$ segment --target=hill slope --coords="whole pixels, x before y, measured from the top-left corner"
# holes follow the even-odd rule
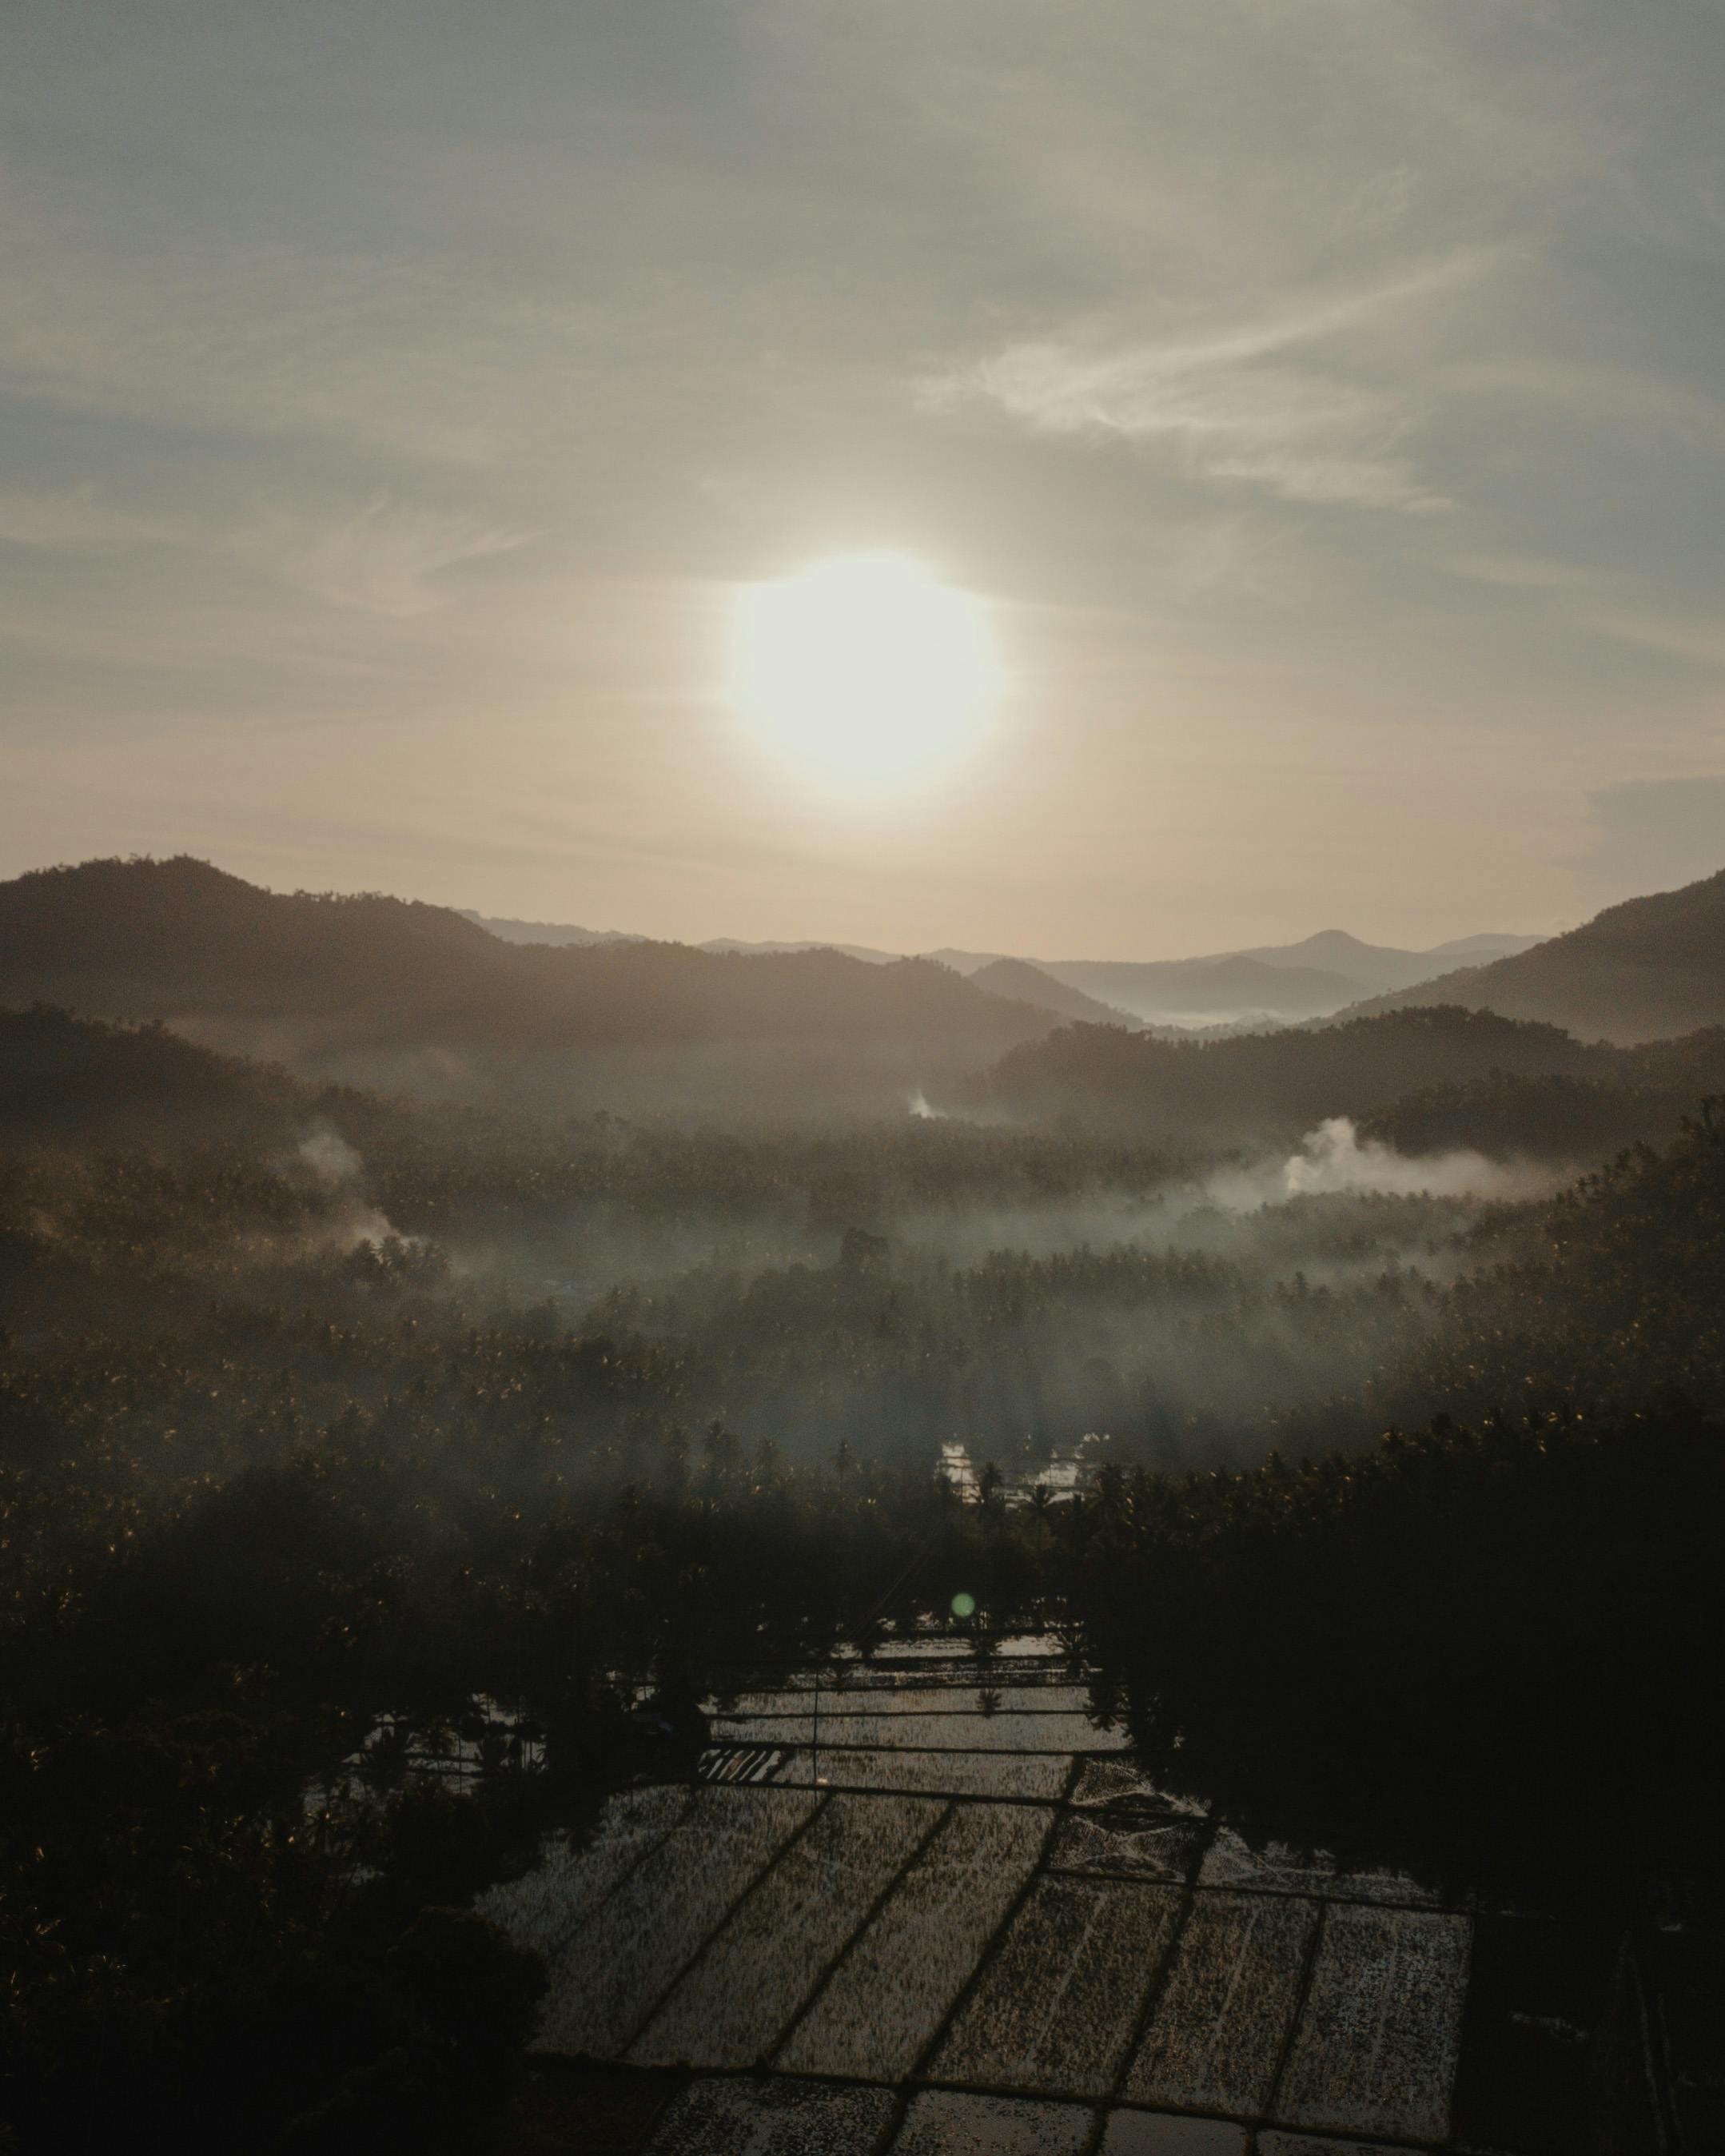
[[[1367,1016],[1437,1001],[1559,1025],[1582,1036],[1630,1043],[1667,1037],[1725,1023],[1725,871],[1676,891],[1629,901],[1607,909],[1580,927],[1517,954],[1446,974],[1433,986],[1376,998],[1346,1014],[1349,1017]]]
[[[1291,944],[1248,950],[1238,955],[1276,968],[1314,968],[1356,981],[1370,992],[1388,994],[1432,980],[1457,964],[1471,961],[1482,962],[1532,946],[1538,938],[1507,936],[1488,936],[1461,940],[1460,945],[1445,945],[1427,952],[1369,944],[1344,931],[1329,928]]]
[[[543,922],[506,916],[487,916],[469,908],[455,909],[459,917],[484,929],[505,942],[582,947],[645,940],[624,932],[592,930],[575,925]]]
[[[693,1105],[738,1093],[765,1107],[803,1106],[814,1087],[825,1105],[897,1106],[892,1089],[975,1066],[1047,1030],[1050,1015],[988,993],[926,960],[872,966],[829,951],[739,957],[642,941],[576,947],[506,943],[449,910],[381,896],[277,896],[191,859],[100,862],[33,873],[0,886],[0,1004],[54,1003],[98,1019],[162,1019],[201,1040],[282,1060],[301,1072],[463,1096],[524,1087],[565,1106]]]
[[[1055,979],[1152,1023],[1207,1022],[1257,1015],[1292,1019],[1327,1015],[1357,998],[1357,984],[1351,976],[1316,966],[1272,963],[1257,956],[1230,954],[1220,957],[1153,963],[1076,961],[1051,963],[1045,968]]]
[[[1495,934],[1471,937],[1424,952],[1372,945],[1343,931],[1330,928],[1295,942],[1174,961],[1149,963],[1050,961],[1044,968],[1055,978],[1121,1007],[1148,1023],[1189,1023],[1256,1015],[1291,1021],[1328,1016],[1366,996],[1389,994],[1433,981],[1471,959],[1492,959],[1532,947],[1538,938]]]
[[[1385,994],[1430,980],[1463,965],[1485,963],[1532,947],[1540,938],[1492,932],[1464,937],[1422,952],[1370,944],[1345,932],[1331,928],[1294,942],[1172,961],[1042,960],[947,947],[919,954],[970,979],[1001,965],[1029,969],[1101,1004],[1100,1009],[1050,1002],[1045,991],[1033,996],[1022,973],[1012,994],[1069,1017],[1117,1023],[1122,1018],[1189,1028],[1244,1020],[1292,1021],[1329,1015],[1365,996]],[[645,939],[614,932],[492,917],[465,910],[462,916],[509,942],[582,945]],[[696,947],[707,952],[753,955],[830,949],[881,966],[900,955],[871,947],[808,941],[748,942],[721,937]],[[1005,993],[998,979],[983,984]]]
[[[1553,1026],[1520,1023],[1452,1006],[1394,1013],[1322,1029],[1286,1030],[1197,1044],[1079,1024],[1009,1052],[970,1096],[973,1104],[1032,1118],[1065,1117],[1145,1138],[1226,1142],[1263,1137],[1294,1138],[1324,1117],[1368,1116],[1417,1089],[1463,1085],[1499,1073],[1522,1077],[1605,1078],[1615,1075],[1615,1051],[1587,1047]]]
[[[24,1012],[0,1009],[0,1147],[38,1143],[156,1147],[231,1141],[280,1145],[304,1127],[327,1100],[282,1071],[216,1055],[154,1024],[134,1029],[74,1019],[64,1010],[40,1006]]]
[[[989,993],[1052,1012],[1069,1020],[1097,1024],[1136,1025],[1132,1017],[1065,983],[1027,960],[1004,957],[988,963],[968,976],[973,985]]]

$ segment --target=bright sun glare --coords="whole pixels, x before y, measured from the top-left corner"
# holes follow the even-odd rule
[[[898,554],[877,552],[829,559],[779,581],[748,588],[739,597],[733,626],[730,687],[733,701],[754,738],[771,753],[809,776],[860,791],[896,789],[937,777],[981,742],[1005,684],[988,609],[981,599],[942,584],[922,562]]]

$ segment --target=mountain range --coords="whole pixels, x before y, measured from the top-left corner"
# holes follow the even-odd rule
[[[1345,1064],[1382,1060],[1381,1084],[1336,1092],[1367,1110],[1421,1080],[1471,1084],[1500,1070],[1594,1080],[1604,1069],[1574,1060],[1563,1037],[1633,1045],[1725,1025],[1725,872],[1678,891],[1630,901],[1548,942],[1491,937],[1411,954],[1330,932],[1286,946],[1139,966],[1100,961],[1042,967],[1009,956],[979,956],[972,968],[810,946],[755,953],[655,942],[614,932],[578,941],[507,940],[449,909],[387,896],[271,893],[198,860],[91,861],[0,882],[0,1008],[54,1004],[86,1019],[163,1022],[205,1046],[283,1064],[302,1078],[560,1111],[639,1108],[800,1115],[812,1109],[894,1112],[916,1095],[1022,1114],[1101,1113],[1111,1101],[1140,1129],[1153,1095],[1183,1124],[1225,1073],[1245,1111],[1283,1091],[1296,1064],[1319,1101]],[[1157,1040],[1148,1010],[1202,1011],[1208,994],[1213,1012],[1279,1000],[1296,1026],[1217,1058],[1189,1036]],[[1410,1009],[1490,1014],[1494,1024],[1424,1030],[1399,1023]],[[1335,1024],[1328,1004],[1362,978],[1397,984],[1355,1000]],[[1502,1019],[1532,1024],[1542,1037],[1493,1030]],[[1297,1040],[1327,1034],[1337,1047],[1301,1049]],[[1510,943],[1505,956],[1455,964]]]
[[[1034,962],[1040,970],[1063,984],[1096,998],[1147,1024],[1204,1025],[1255,1018],[1285,1022],[1328,1015],[1367,998],[1416,987],[1470,962],[1480,963],[1531,948],[1539,938],[1486,933],[1418,952],[1369,944],[1343,931],[1329,928],[1294,942],[1175,960],[1132,962],[1070,959]],[[975,954],[942,950],[929,954],[978,978]]]
[[[193,858],[110,860],[33,872],[0,885],[0,1007],[49,1003],[97,1019],[160,1020],[207,1046],[279,1061],[306,1075],[455,1097],[504,1097],[542,1108],[737,1106],[786,1113],[809,1105],[877,1107],[1049,1031],[1054,1014],[1004,999],[922,958],[874,966],[821,947],[753,958],[624,937],[582,946],[506,942],[448,909],[386,896],[271,893]]]
[[[1288,1023],[1330,1015],[1363,1000],[1410,988],[1461,968],[1527,951],[1541,939],[1495,932],[1464,937],[1420,952],[1369,944],[1343,931],[1329,928],[1296,942],[1177,960],[1152,961],[1044,960],[944,947],[922,954],[988,988],[1078,1019],[1200,1027],[1247,1020]],[[634,940],[623,933],[465,913],[463,916],[508,942],[587,946]],[[877,966],[898,963],[899,954],[858,945],[782,942],[751,943],[721,937],[696,947],[708,952],[737,955],[778,955],[824,947]],[[1082,1003],[1056,993],[1074,990]]]
[[[1583,1035],[1630,1043],[1664,1038],[1725,1022],[1725,870],[1677,890],[1628,901],[1608,908],[1579,927],[1521,952],[1445,973],[1430,988],[1389,993],[1363,1002],[1352,1015],[1371,1015],[1433,1000],[1556,1024]]]
[[[1488,1142],[1507,1157],[1570,1150],[1570,1141],[1607,1134],[1594,1158],[1651,1127],[1650,1111],[1667,1132],[1725,1081],[1725,1029],[1695,1031],[1681,1040],[1630,1049],[1585,1041],[1553,1024],[1445,1004],[1199,1043],[1080,1024],[1014,1048],[980,1077],[959,1083],[942,1101],[968,1113],[1002,1113],[1015,1122],[1072,1123],[1153,1142],[1249,1145],[1271,1137],[1290,1144],[1327,1117],[1380,1117],[1396,1106],[1384,1135],[1412,1139],[1416,1152]],[[1589,1144],[1578,1142],[1574,1157],[1589,1158]]]
[[[1038,1121],[1068,1117],[1149,1137],[1260,1133],[1276,1113],[1301,1117],[1372,1115],[1418,1094],[1428,1096],[1390,1127],[1410,1135],[1472,1143],[1481,1123],[1519,1142],[1563,1131],[1580,1137],[1640,1134],[1590,1088],[1627,1089],[1658,1105],[1667,1127],[1725,1085],[1725,871],[1679,890],[1624,902],[1550,942],[1360,1003],[1337,1018],[1207,1044],[1079,1024],[1019,1046],[953,1096],[956,1104]]]

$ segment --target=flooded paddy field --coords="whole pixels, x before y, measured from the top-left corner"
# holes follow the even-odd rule
[[[1096,1724],[1060,1655],[1024,1641],[986,1671],[951,1642],[922,1641],[819,1691],[801,1681],[712,1704],[701,1780],[620,1793],[580,1851],[550,1843],[537,1869],[483,1896],[479,1908],[547,1956],[551,1979],[535,2047],[542,2058],[621,2062],[663,2071],[667,2099],[645,2147],[655,2156],[985,2156],[999,2150],[1096,2156],[1383,2156],[1432,2150],[1565,2156],[1646,2063],[1621,2056],[1625,1958],[1613,1918],[1572,1911],[1563,1920],[1446,1901],[1410,1876],[1350,1869],[1317,1853],[1252,1843],[1196,1801],[1158,1790],[1125,1755],[1122,1732]],[[742,1756],[760,1779],[726,1779]]]

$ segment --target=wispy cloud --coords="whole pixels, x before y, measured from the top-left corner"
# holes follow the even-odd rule
[[[1676,619],[1620,609],[1603,608],[1582,617],[1584,625],[1598,634],[1709,670],[1725,670],[1725,627],[1714,619]]]
[[[0,494],[0,544],[54,553],[101,554],[160,541],[169,535],[160,523],[101,500],[90,486],[51,491],[12,491]]]
[[[229,433],[265,443],[297,437],[483,471],[517,438],[521,407],[541,377],[567,380],[579,369],[601,325],[599,313],[573,300],[518,292],[485,267],[434,254],[336,248],[316,237],[266,248],[177,243],[129,250],[74,217],[0,203],[0,387],[14,396],[84,413]]]
[[[454,511],[402,503],[381,492],[357,510],[319,514],[271,507],[244,511],[224,517],[149,515],[100,496],[92,486],[54,492],[0,492],[0,544],[54,555],[104,556],[150,545],[195,557],[217,556],[270,582],[288,586],[338,608],[402,617],[424,613],[447,594],[437,581],[450,570],[514,552],[536,535]]]
[[[1147,342],[1095,329],[1075,337],[1019,343],[919,385],[925,409],[990,406],[1040,434],[1165,443],[1182,452],[1190,470],[1212,480],[1253,485],[1287,501],[1424,512],[1449,506],[1444,495],[1423,480],[1402,445],[1417,413],[1416,400],[1404,382],[1366,380],[1339,347],[1350,333],[1365,340],[1403,308],[1476,277],[1490,257],[1473,250],[1360,289],[1319,295],[1201,341]]]
[[[1588,798],[1588,829],[1584,850],[1564,865],[1578,873],[1589,897],[1600,903],[1652,890],[1666,890],[1717,873],[1725,866],[1725,773],[1715,770],[1615,785],[1592,792]]]
[[[301,520],[270,519],[254,528],[244,542],[247,551],[282,578],[336,606],[402,616],[422,613],[438,602],[437,578],[453,568],[514,552],[534,535],[491,526],[465,516],[398,506],[380,495],[351,517],[309,530]]]
[[[1594,425],[1609,423],[1669,430],[1693,449],[1713,455],[1725,454],[1725,397],[1714,387],[1698,388],[1654,371],[1630,372],[1627,369],[1543,353],[1498,355],[1487,361],[1471,361],[1444,369],[1439,386],[1447,396],[1538,406],[1548,412],[1556,409]]]
[[[1589,588],[1600,582],[1596,572],[1576,565],[1539,557],[1507,556],[1467,555],[1451,557],[1440,564],[1449,573],[1471,581],[1508,589],[1554,593]]]
[[[1677,613],[1649,608],[1645,579],[1537,557],[1457,556],[1440,564],[1451,575],[1528,597],[1531,603],[1544,603],[1550,616],[1586,634],[1651,651],[1706,670],[1725,669],[1725,631],[1713,614]]]

